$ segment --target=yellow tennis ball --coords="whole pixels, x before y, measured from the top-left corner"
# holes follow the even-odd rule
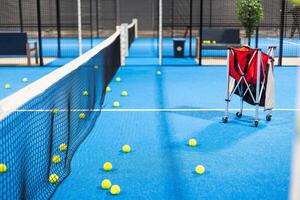
[[[56,164],[60,163],[61,161],[61,157],[58,155],[54,155],[52,158],[52,162]]]
[[[106,162],[103,164],[103,168],[105,171],[109,171],[112,170],[113,166],[112,167],[112,163],[108,162]]]
[[[88,91],[83,91],[83,96],[88,96],[89,95]]]
[[[122,91],[121,95],[124,96],[128,96],[128,95],[127,91]]]
[[[197,146],[197,140],[193,138],[191,139],[190,139],[188,143],[189,145],[189,146],[193,147]]]
[[[119,107],[120,105],[121,104],[117,101],[116,100],[113,104],[114,107]]]
[[[59,111],[58,110],[57,108],[53,108],[49,111],[53,114],[55,114]]]
[[[130,145],[126,145],[128,144],[124,145],[122,148],[122,150],[124,153],[128,153],[132,150],[131,149]]]
[[[59,176],[58,175],[54,173],[55,174],[51,174],[49,177],[49,182],[53,184],[57,183],[59,179]]]
[[[196,173],[201,175],[202,174],[205,172],[205,167],[201,165],[197,165],[199,166],[196,166],[195,171]]]
[[[24,82],[24,83],[28,82],[28,78],[24,77],[23,79],[22,77],[22,82]]]
[[[102,189],[106,189],[105,190],[110,188],[111,186],[111,181],[108,179],[104,179],[101,183],[101,185]]]
[[[79,116],[80,119],[84,119],[86,117],[84,113],[80,113]]]
[[[112,195],[116,195],[120,193],[121,191],[121,189],[119,185],[113,185],[110,190],[110,191]]]
[[[120,76],[119,78],[118,76],[116,79],[117,82],[120,82],[121,80]]]
[[[67,149],[67,144],[63,143],[59,145],[59,150],[62,151],[66,151]]]
[[[5,86],[5,89],[11,89],[11,88],[10,84],[5,84],[4,88]]]
[[[108,85],[106,88],[106,92],[110,92],[111,90],[111,89]]]
[[[7,170],[7,166],[5,164],[1,163],[0,164],[0,173],[5,173]]]
[[[157,76],[161,75],[161,71],[157,70],[156,73],[156,75],[159,75]]]

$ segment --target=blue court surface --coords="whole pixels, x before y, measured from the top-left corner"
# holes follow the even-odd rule
[[[126,199],[130,200],[141,199],[255,199],[287,199],[289,190],[292,147],[295,134],[295,120],[296,76],[298,69],[294,67],[285,68],[281,67],[275,68],[276,86],[276,105],[271,122],[266,122],[262,110],[260,116],[261,120],[258,128],[252,127],[254,112],[249,105],[242,119],[235,119],[236,110],[231,110],[228,124],[221,123],[221,119],[224,113],[225,77],[226,67],[171,66],[159,67],[153,63],[156,55],[155,41],[148,39],[148,46],[142,39],[138,39],[132,45],[126,67],[121,67],[116,76],[122,78],[121,82],[112,81],[110,85],[112,91],[107,93],[102,111],[92,131],[79,147],[74,156],[71,163],[71,173],[59,186],[51,199]],[[100,187],[101,181],[106,178],[110,179],[112,183],[120,185],[121,191],[120,195],[114,196]],[[204,165],[207,171],[202,175],[195,174],[194,170],[197,165]],[[113,163],[113,170],[109,172],[102,171],[102,165],[108,161]],[[186,144],[191,137],[197,139],[199,146],[192,148]],[[133,152],[126,154],[122,153],[121,149],[124,144],[130,144]],[[235,98],[231,104],[232,109],[239,108],[239,99]],[[121,106],[117,109],[112,106],[114,101],[119,101]],[[123,89],[129,93],[127,97],[120,96]],[[162,74],[156,76],[156,70],[161,70]]]

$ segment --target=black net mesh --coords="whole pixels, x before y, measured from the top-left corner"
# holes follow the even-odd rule
[[[81,63],[79,67],[66,75],[61,79],[43,92],[32,99],[19,108],[18,111],[13,112],[0,121],[0,161],[6,164],[7,168],[7,172],[0,175],[0,195],[1,199],[48,199],[54,191],[59,183],[70,173],[70,161],[75,151],[78,146],[88,134],[100,112],[92,112],[91,109],[100,111],[103,100],[104,100],[105,88],[116,72],[120,64],[120,36],[116,36],[110,45],[106,47],[95,55],[89,58],[87,62]],[[53,174],[57,174],[59,178],[57,183],[51,183],[48,178]],[[56,163],[52,160],[55,155],[60,156],[60,162]],[[65,150],[59,149],[63,143],[67,147]],[[80,56],[77,62],[82,62]],[[13,103],[19,103],[16,99]],[[82,93],[85,91],[89,93]]]

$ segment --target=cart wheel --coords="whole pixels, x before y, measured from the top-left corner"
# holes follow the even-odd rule
[[[224,123],[227,123],[228,121],[228,117],[226,116],[225,115],[222,119],[223,124]]]
[[[242,113],[241,112],[237,112],[236,115],[237,118],[241,118],[242,117]]]
[[[266,121],[271,121],[272,117],[272,114],[268,114],[266,117]]]
[[[254,126],[257,127],[258,127],[259,121],[258,120],[254,120],[253,123]]]

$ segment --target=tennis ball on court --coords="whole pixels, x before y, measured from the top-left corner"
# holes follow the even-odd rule
[[[157,76],[161,75],[161,71],[157,70],[156,73],[156,75],[159,75]]]
[[[122,151],[125,153],[129,153],[131,151],[131,147],[130,146],[126,144],[126,146],[125,144],[122,148]]]
[[[80,113],[79,116],[80,119],[84,119],[86,117],[84,113]]]
[[[117,82],[120,82],[121,80],[120,76],[119,78],[118,76],[116,79]]]
[[[109,171],[112,170],[112,166],[113,168],[112,163],[108,162],[106,162],[103,164],[103,168],[105,171]]]
[[[111,186],[111,181],[108,179],[104,179],[101,183],[101,185],[102,189],[106,189],[105,190],[110,188]]]
[[[196,173],[201,175],[202,174],[205,172],[205,167],[201,165],[197,165],[195,169],[195,171]]]
[[[127,91],[122,91],[121,95],[124,96],[128,96],[128,95]]]
[[[117,101],[116,100],[113,104],[114,107],[119,107],[120,105],[121,104]]]
[[[0,173],[5,173],[7,170],[7,166],[5,164],[1,163],[0,164]]]
[[[96,65],[95,64],[94,69],[98,69],[99,67],[100,66]]]
[[[111,89],[108,85],[106,88],[106,92],[110,92],[111,90]]]
[[[5,89],[11,89],[11,88],[10,84],[5,84],[4,88],[5,86]]]
[[[28,82],[28,78],[24,77],[23,79],[22,77],[22,82],[24,83]]]
[[[189,145],[189,146],[193,147],[197,146],[197,140],[193,138],[191,139],[190,139],[188,143]]]
[[[51,174],[49,177],[49,182],[53,184],[57,183],[59,179],[59,176],[58,175],[54,173],[55,174]]]
[[[67,144],[63,143],[59,145],[59,150],[62,151],[66,151],[67,149]]]
[[[60,163],[61,161],[61,159],[59,155],[54,155],[52,158],[52,162],[56,164]]]
[[[83,96],[88,96],[89,95],[88,91],[83,91]]]
[[[121,189],[119,185],[113,185],[110,190],[111,194],[114,195],[118,195],[121,191]]]

